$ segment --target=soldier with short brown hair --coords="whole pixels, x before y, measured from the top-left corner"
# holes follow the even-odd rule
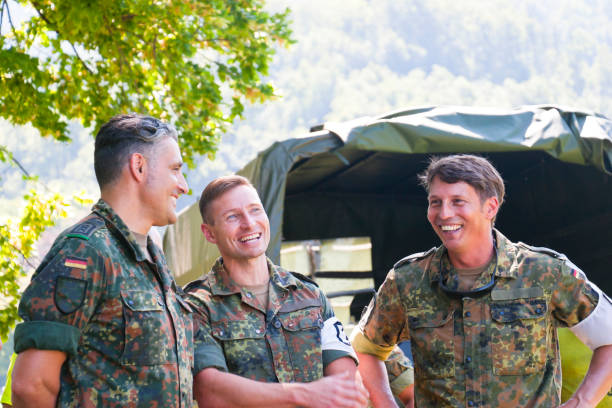
[[[265,255],[270,237],[270,224],[257,192],[245,177],[228,176],[213,180],[201,195],[200,206],[203,222],[201,227],[206,239],[217,246],[221,255],[212,269],[202,280],[193,282],[186,287],[187,298],[194,310],[195,345],[194,382],[194,394],[200,406],[245,407],[359,407],[367,404],[367,393],[358,376],[356,369],[356,358],[348,340],[327,299],[314,281],[273,264]]]
[[[20,302],[19,315],[24,321],[15,328],[15,350],[18,354],[12,377],[12,400],[15,407],[161,407],[186,408],[192,405],[193,332],[189,306],[179,297],[181,293],[168,270],[164,256],[148,235],[151,226],[163,226],[176,221],[176,201],[179,195],[187,192],[187,185],[181,171],[182,161],[175,130],[172,126],[152,117],[130,114],[115,116],[99,130],[95,141],[94,166],[102,197],[94,206],[90,215],[60,234],[36,271]]]
[[[415,405],[419,407],[557,407],[561,402],[561,370],[556,327],[568,327],[594,352],[589,371],[580,387],[563,407],[594,407],[612,386],[612,301],[563,255],[550,250],[511,242],[492,226],[504,197],[503,179],[485,158],[471,155],[454,155],[433,159],[421,178],[428,194],[427,219],[442,242],[440,247],[409,256],[396,263],[352,334],[352,341],[361,362],[359,369],[376,407],[393,406],[382,362],[398,342],[410,339],[415,369]]]

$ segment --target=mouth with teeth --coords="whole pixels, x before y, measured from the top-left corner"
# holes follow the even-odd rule
[[[452,224],[450,225],[440,225],[440,229],[445,232],[453,232],[458,230],[462,228],[462,225],[456,224]]]
[[[252,233],[254,234],[250,234],[239,239],[239,242],[244,243],[246,243],[257,240],[262,237],[262,233]]]

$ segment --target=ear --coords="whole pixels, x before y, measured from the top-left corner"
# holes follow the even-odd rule
[[[484,204],[484,210],[486,215],[489,220],[493,220],[497,214],[499,209],[499,202],[497,198],[498,197],[493,196],[488,198],[487,199]]]
[[[134,153],[130,156],[129,163],[129,170],[131,177],[140,182],[143,181],[146,173],[146,167],[147,163],[145,158],[142,154],[138,153]]]
[[[214,232],[209,224],[203,223],[201,225],[201,229],[207,241],[211,243],[216,244],[216,239],[214,233]]]

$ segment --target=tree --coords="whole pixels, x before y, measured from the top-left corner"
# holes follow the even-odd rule
[[[184,160],[192,166],[197,155],[213,155],[223,132],[243,111],[245,102],[262,102],[275,96],[273,88],[265,79],[275,46],[292,44],[288,20],[289,9],[279,13],[266,13],[262,0],[121,0],[77,2],[69,0],[1,0],[0,21],[0,116],[15,124],[31,124],[43,136],[69,142],[68,121],[77,120],[87,127],[97,129],[116,113],[134,111],[149,114],[173,123],[179,132]],[[33,193],[24,196],[27,206],[36,213],[24,212],[24,218],[12,225],[35,232],[26,241],[36,237],[59,214],[61,197],[42,198]],[[15,243],[21,240],[8,234],[9,225],[2,225],[0,282],[24,272],[23,260],[28,257],[28,249]],[[17,317],[15,308],[9,307],[0,314],[0,336],[5,337]],[[33,15],[20,26],[14,24],[14,7],[32,7]],[[11,153],[0,145],[0,161],[12,161]]]

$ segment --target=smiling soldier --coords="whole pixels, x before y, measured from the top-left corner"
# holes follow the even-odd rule
[[[554,407],[560,405],[561,371],[556,327],[568,327],[594,351],[589,370],[582,384],[564,407],[595,407],[612,385],[612,302],[574,265],[564,256],[548,249],[512,243],[492,226],[504,197],[504,183],[495,168],[484,158],[470,155],[455,155],[433,159],[420,179],[428,193],[428,219],[443,245],[426,252],[409,256],[395,264],[353,333],[353,343],[361,362],[359,369],[376,407],[393,406],[382,363],[397,342],[411,340],[415,369],[415,406],[422,407]]]
[[[299,274],[291,273],[272,263],[265,255],[270,238],[270,224],[257,192],[246,178],[238,176],[226,176],[212,181],[203,192],[200,201],[200,211],[203,219],[202,230],[207,240],[218,247],[221,257],[203,280],[190,283],[185,290],[194,309],[195,340],[194,394],[200,406],[272,407],[277,406],[358,407],[367,404],[367,393],[358,376],[354,353],[327,299],[314,282]]]
[[[96,137],[93,164],[102,195],[91,214],[72,227],[60,234],[36,271],[20,302],[19,315],[24,321],[15,328],[15,350],[18,354],[12,377],[12,402],[15,407],[192,407],[191,365],[193,360],[192,325],[189,306],[182,300],[161,251],[147,235],[151,227],[165,225],[176,222],[176,199],[188,190],[181,171],[182,161],[175,128],[154,118],[133,114],[115,116],[102,126]]]

